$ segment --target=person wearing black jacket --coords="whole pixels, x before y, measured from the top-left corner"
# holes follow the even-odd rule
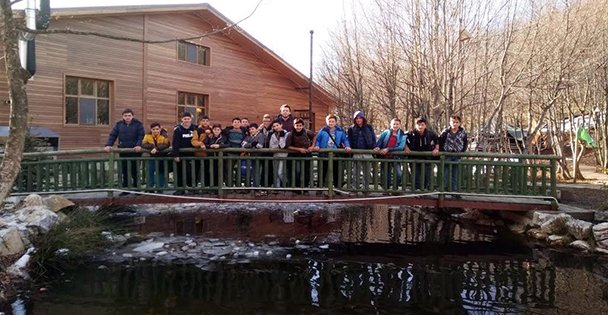
[[[353,125],[348,129],[347,133],[349,140],[352,149],[373,150],[376,143],[376,136],[373,128],[367,121],[362,111],[356,111],[353,116]],[[353,164],[353,172],[352,183],[353,187],[358,189],[361,184],[363,189],[368,186],[368,178],[370,177],[371,167],[371,163],[362,161],[365,159],[372,160],[373,156],[370,154],[353,154],[354,163]]]
[[[405,154],[409,154],[411,151],[424,152],[432,151],[432,156],[437,156],[439,153],[439,144],[437,135],[433,131],[426,129],[426,119],[422,118],[416,118],[416,129],[408,132],[406,140]],[[418,189],[422,189],[422,181],[424,184],[424,189],[430,189],[430,181],[432,168],[431,167],[431,162],[425,162],[423,163],[414,163],[413,172],[415,172],[415,187]],[[416,157],[417,159],[428,160],[428,157]],[[425,177],[422,179],[422,174]]]
[[[172,142],[172,154],[176,163],[176,167],[174,169],[174,175],[176,179],[176,195],[181,195],[185,194],[185,191],[180,189],[187,185],[194,186],[195,184],[192,180],[191,167],[194,161],[182,161],[181,157],[193,157],[195,152],[180,152],[180,149],[193,148],[192,141],[196,127],[192,125],[192,114],[188,112],[184,112],[182,115],[180,124],[174,128]],[[186,182],[185,186],[183,181],[184,173],[185,171]]]
[[[143,125],[140,121],[134,118],[134,114],[132,110],[127,108],[122,113],[122,120],[118,121],[110,132],[104,151],[110,152],[114,143],[118,138],[118,148],[133,148],[134,153],[120,153],[119,158],[126,158],[141,157],[141,147],[145,132]],[[133,187],[138,187],[137,165],[137,161],[133,160],[129,163],[121,159],[121,167],[122,187],[126,188],[129,187],[129,178],[130,176]],[[120,194],[123,195],[128,194],[126,191]],[[129,176],[129,168],[131,168]]]
[[[295,166],[295,187],[310,187],[311,151],[313,147],[313,141],[315,136],[315,132],[308,130],[304,128],[304,121],[300,118],[296,118],[294,121],[294,130],[288,133],[286,139],[286,147],[290,152],[287,157],[299,157],[301,160],[287,162],[287,177],[291,176],[293,167]]]
[[[204,141],[204,145],[205,149],[220,149],[224,148],[229,147],[228,139],[223,133],[221,124],[214,124],[212,127],[212,132]],[[209,169],[213,175],[209,182],[209,185],[212,186],[216,183],[219,187],[218,173],[219,167],[219,163],[217,159],[210,159],[209,165]],[[213,156],[217,155],[215,152]]]
[[[440,150],[444,152],[465,152],[468,145],[468,140],[466,132],[461,125],[461,120],[460,116],[454,115],[450,119],[450,127],[444,130],[439,137]],[[448,187],[452,191],[458,191],[459,171],[457,162],[460,160],[460,156],[447,156],[445,160],[447,161],[444,169],[445,183],[445,189],[448,190]],[[456,195],[455,198],[460,198],[460,195]],[[450,182],[451,187],[447,186]],[[447,180],[448,176],[450,180]]]

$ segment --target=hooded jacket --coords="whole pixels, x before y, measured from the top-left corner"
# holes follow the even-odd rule
[[[341,127],[337,126],[335,128],[335,139],[333,139],[335,142],[334,147],[330,147],[332,148],[343,148],[350,147],[350,144],[345,132]],[[317,138],[315,144],[315,145],[322,149],[330,148],[329,146],[328,146],[330,138],[330,129],[328,126],[324,126],[317,134]]]
[[[368,124],[366,119],[361,111],[357,111],[354,115],[353,121],[353,125],[349,128],[347,133],[350,144],[352,149],[373,149],[376,143],[376,138],[374,130],[372,126]],[[363,120],[362,126],[358,126],[356,123],[356,119],[360,116]]]
[[[107,141],[106,146],[112,146],[118,138],[118,148],[133,148],[137,146],[141,146],[145,133],[143,125],[139,120],[133,118],[130,124],[128,124],[123,120],[118,121],[113,128],[110,133]]]

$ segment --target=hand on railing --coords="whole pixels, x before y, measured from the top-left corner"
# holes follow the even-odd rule
[[[104,149],[105,152],[110,152],[112,150],[112,146],[105,146]]]
[[[140,152],[142,151],[142,147],[140,146],[136,146],[132,149],[136,152]]]

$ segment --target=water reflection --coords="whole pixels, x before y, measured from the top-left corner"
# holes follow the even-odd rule
[[[92,267],[85,267],[69,274],[70,282],[56,283],[45,295],[38,295],[28,303],[28,313],[35,314],[288,314],[356,314],[424,312],[446,314],[461,314],[510,313],[556,311],[556,305],[573,302],[572,297],[582,294],[556,288],[560,275],[567,274],[571,283],[575,283],[585,276],[584,270],[579,274],[557,269],[553,266],[533,263],[529,260],[490,260],[478,259],[474,261],[452,262],[436,257],[402,264],[373,262],[367,263],[306,258],[290,261],[259,261],[247,264],[218,263],[204,270],[191,265],[167,266],[144,264],[127,267],[118,265],[102,270]],[[599,296],[586,296],[596,300],[595,310],[606,310],[606,302]],[[562,302],[556,302],[557,294],[566,294],[559,297]]]
[[[436,243],[463,242],[489,242],[495,239],[496,233],[495,229],[490,227],[484,228],[477,226],[471,227],[459,222],[451,221],[449,215],[439,212],[432,212],[427,209],[404,207],[397,207],[385,205],[380,205],[368,208],[354,208],[344,213],[342,220],[342,242],[390,243],[399,244],[422,243],[432,242]]]

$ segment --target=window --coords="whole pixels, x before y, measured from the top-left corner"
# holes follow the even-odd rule
[[[179,41],[178,44],[178,60],[185,61],[192,63],[197,63],[203,65],[209,65],[210,58],[210,50],[208,47],[202,46],[187,42]]]
[[[313,111],[312,116],[312,125],[308,126],[309,122],[309,111],[307,110],[294,110],[293,115],[295,118],[299,118],[303,119],[305,124],[305,128],[315,131],[315,114]]]
[[[208,114],[208,95],[188,93],[184,92],[178,92],[177,113],[177,121],[180,121],[180,118],[183,112],[188,112],[192,113],[193,117],[193,123],[197,123],[200,117]]]
[[[93,126],[98,125],[109,125],[110,94],[111,88],[111,82],[102,80],[66,76],[65,81],[65,124],[89,125]]]

